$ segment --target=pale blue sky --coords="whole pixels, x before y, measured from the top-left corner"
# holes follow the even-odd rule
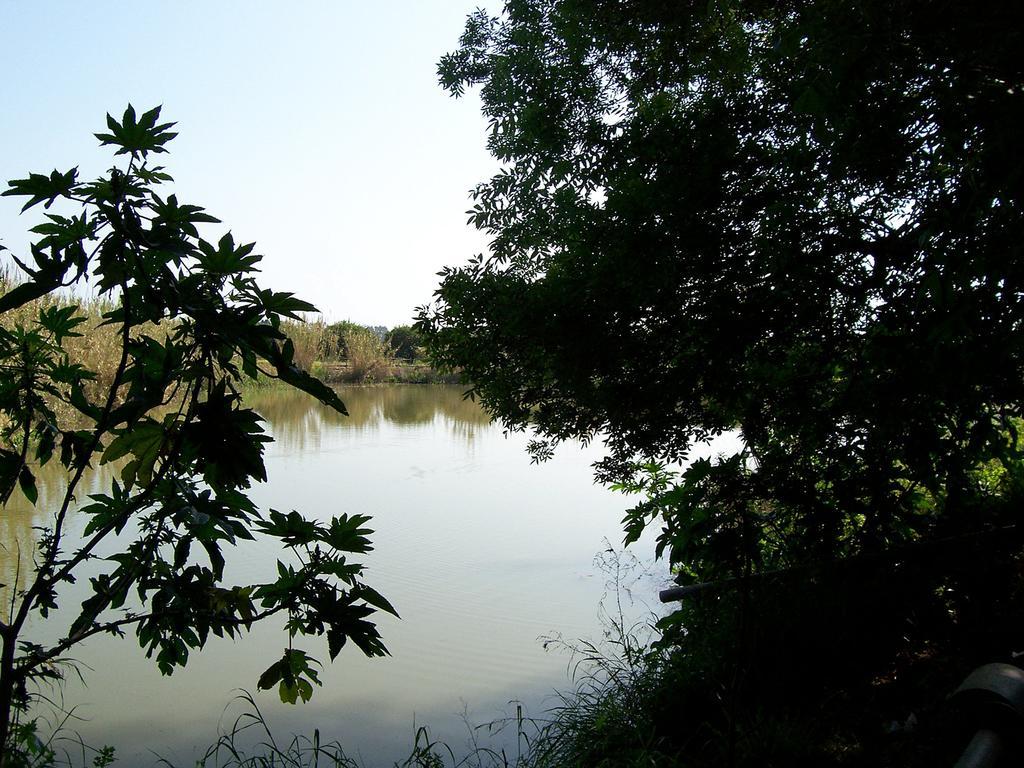
[[[466,17],[481,0],[242,2],[19,2],[0,0],[0,65],[4,74],[0,119],[0,180],[79,165],[82,176],[93,177],[109,166],[110,156],[91,135],[103,129],[106,111],[119,115],[129,101],[140,111],[162,103],[166,119],[177,121],[180,134],[164,157],[180,200],[203,205],[233,231],[236,241],[255,241],[264,258],[262,283],[279,290],[291,290],[316,304],[329,320],[345,319],[390,326],[409,321],[414,307],[429,300],[442,266],[461,263],[487,246],[484,237],[465,225],[469,189],[497,168],[484,149],[485,126],[475,93],[454,101],[436,85],[436,59],[455,47]],[[39,221],[35,210],[18,217],[19,202],[0,197],[0,242],[24,253],[27,229]]]

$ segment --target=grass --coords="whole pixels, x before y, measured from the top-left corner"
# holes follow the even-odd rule
[[[223,733],[195,764],[197,768],[362,768],[362,763],[347,755],[340,742],[322,742],[319,730],[314,730],[312,736],[294,735],[283,741],[275,736],[254,698],[246,691],[238,696],[246,710],[234,720],[230,729]],[[445,750],[450,757],[451,753],[445,746],[432,741],[426,728],[416,730],[413,746],[407,759],[395,764],[397,768],[443,768]],[[162,764],[174,768],[170,762],[161,759]],[[247,747],[244,743],[252,741],[254,745]]]
[[[648,736],[654,729],[648,707],[650,691],[659,685],[656,669],[642,640],[648,625],[636,625],[627,631],[617,624],[611,650],[590,642],[571,644],[553,641],[571,652],[576,684],[572,691],[558,694],[558,703],[541,717],[528,717],[520,704],[514,716],[470,727],[470,751],[459,756],[448,744],[432,739],[428,727],[417,728],[409,756],[393,764],[395,768],[566,768],[570,766],[645,766],[676,765],[671,755],[659,753],[656,740]],[[252,696],[245,691],[238,697],[246,709],[195,764],[197,768],[365,768],[365,764],[347,754],[340,742],[323,742],[317,729],[310,735],[293,735],[281,740],[274,734]],[[514,753],[488,745],[495,735],[514,728],[516,747]],[[169,768],[183,768],[164,761],[160,761]]]
[[[544,639],[544,646],[567,653],[574,682],[572,690],[556,694],[556,704],[537,717],[530,716],[519,702],[512,716],[477,725],[468,724],[469,748],[458,753],[446,743],[433,739],[427,727],[417,728],[408,757],[393,764],[395,768],[562,768],[572,766],[646,766],[675,765],[670,755],[659,753],[657,741],[647,736],[656,730],[656,713],[650,706],[663,683],[664,652],[651,649],[654,615],[636,622],[626,617],[633,610],[633,592],[649,573],[635,557],[608,547],[595,558],[595,567],[606,575],[606,590],[600,606],[602,640],[568,642],[556,636]],[[198,768],[364,768],[363,764],[349,756],[339,742],[322,743],[319,732],[280,739],[275,736],[251,694],[244,692],[237,698],[245,709],[196,764]],[[497,735],[511,731],[515,738],[514,751],[492,746]]]

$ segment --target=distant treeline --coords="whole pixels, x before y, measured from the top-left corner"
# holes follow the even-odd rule
[[[367,326],[348,321],[344,321],[328,324],[321,320],[311,320],[304,323],[292,322],[286,325],[285,330],[296,345],[295,359],[299,365],[328,381],[361,382],[376,382],[397,381],[427,383],[454,380],[451,376],[443,376],[432,370],[426,362],[422,337],[412,325],[400,325],[389,329],[383,326]]]
[[[284,321],[284,329],[295,345],[295,363],[326,380],[338,382],[380,382],[395,381],[429,383],[455,380],[436,373],[426,363],[420,334],[411,325],[400,325],[390,329],[383,326],[365,326],[349,321],[328,324],[318,317],[304,322]],[[82,363],[100,375],[86,387],[91,391],[108,385],[119,360],[116,325],[104,323],[104,315],[117,307],[109,298],[66,296],[50,294],[3,315],[4,327],[33,324],[44,307],[56,304],[62,306],[76,305],[87,321],[77,329],[82,335],[65,342],[74,362]],[[0,296],[21,282],[9,269],[0,268]]]

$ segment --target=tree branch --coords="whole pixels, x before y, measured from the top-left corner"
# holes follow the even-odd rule
[[[31,609],[33,602],[49,579],[47,574],[54,566],[58,554],[64,523],[77,487],[89,462],[85,460],[79,462],[69,483],[60,509],[55,518],[53,538],[33,583],[23,599],[16,617],[12,623],[14,634],[18,634]],[[108,427],[107,422],[113,409],[128,365],[131,322],[130,302],[126,278],[121,283],[124,312],[121,357],[103,410],[97,420],[86,456],[91,457]]]
[[[66,638],[48,650],[24,660],[15,670],[15,676],[25,677],[33,670],[53,659],[76,644],[94,635],[108,632],[113,633],[124,627],[157,617],[172,615],[172,612],[160,613],[154,611],[146,614],[130,615],[124,618],[92,626]],[[219,623],[238,627],[244,626],[248,629],[252,624],[263,620],[284,610],[287,606],[283,604],[260,612],[248,619],[233,617],[219,617]]]

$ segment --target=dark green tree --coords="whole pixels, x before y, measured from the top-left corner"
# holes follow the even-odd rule
[[[508,3],[502,18],[471,15],[460,48],[440,61],[441,83],[455,95],[478,83],[490,129],[488,146],[504,168],[473,192],[472,222],[493,236],[491,256],[445,272],[436,304],[419,315],[439,363],[462,367],[484,403],[513,428],[532,427],[546,440],[603,436],[611,449],[601,474],[610,480],[632,475],[637,457],[675,463],[709,437],[737,428],[746,446],[740,462],[719,462],[717,472],[735,473],[745,509],[764,501],[766,519],[783,530],[793,557],[830,557],[964,525],[987,492],[972,476],[981,463],[1015,454],[1014,427],[1024,392],[1021,232],[1022,152],[1015,125],[1022,114],[1019,9],[1004,4],[944,6],[944,15],[925,3],[691,3],[525,0]],[[692,495],[670,523],[685,528],[704,513],[709,531],[731,505],[711,507]],[[942,514],[917,516],[924,502]]]
[[[490,150],[503,167],[473,191],[472,224],[491,235],[491,253],[445,271],[435,302],[418,316],[437,365],[462,369],[476,396],[511,429],[535,429],[538,458],[566,438],[604,439],[608,449],[598,477],[646,496],[626,519],[628,541],[654,518],[663,529],[658,545],[688,579],[699,580],[842,562],[896,562],[897,553],[1017,524],[1022,444],[1017,437],[1024,397],[1024,155],[1018,129],[1024,114],[1024,11],[1018,4],[890,2],[663,2],[659,0],[510,0],[498,18],[479,11],[469,17],[459,48],[439,62],[440,83],[454,96],[479,85]],[[938,580],[914,596],[965,626],[979,592]],[[674,469],[707,439],[734,430],[742,441],[737,454]],[[910,597],[891,589],[894,614],[910,620]],[[1006,535],[988,563],[993,574],[1017,535]]]
[[[411,325],[399,325],[388,331],[385,341],[391,349],[393,356],[412,362],[422,355],[421,350],[424,341],[421,334]]]
[[[291,294],[261,289],[252,276],[261,257],[226,233],[216,244],[202,238],[199,227],[217,222],[209,213],[156,189],[172,178],[151,161],[175,135],[157,108],[138,116],[130,105],[120,121],[107,116],[108,132],[96,136],[125,161],[94,182],[79,181],[77,169],[12,180],[5,194],[28,198],[23,209],[57,204],[32,231],[38,236],[27,264],[18,259],[26,279],[0,298],[0,313],[34,311],[28,321],[5,322],[0,330],[0,489],[4,505],[18,486],[31,503],[36,503],[35,468],[58,462],[68,477],[63,499],[44,528],[33,556],[18,566],[25,578],[16,585],[9,613],[0,621],[0,766],[18,765],[20,742],[32,725],[18,720],[29,702],[34,679],[59,676],[58,660],[75,645],[96,634],[132,632],[165,675],[187,662],[190,651],[203,647],[210,634],[237,636],[267,616],[284,615],[288,638],[285,654],[259,678],[259,688],[278,687],[282,701],[308,700],[317,681],[316,662],[292,642],[299,635],[326,635],[332,660],[349,639],[370,657],[387,653],[370,617],[376,608],[393,611],[388,602],[362,581],[362,566],[349,558],[370,550],[365,515],[343,515],[321,523],[294,512],[262,514],[245,494],[252,480],[265,480],[263,420],[243,403],[238,387],[261,372],[306,392],[342,414],[346,412],[336,393],[297,367],[280,321],[315,309]],[[82,331],[85,318],[59,291],[88,282],[112,301],[104,321],[118,328],[120,345],[117,369],[94,396],[96,374],[68,356],[63,342]],[[48,648],[23,640],[29,616],[47,617],[86,564],[103,564],[64,639]],[[260,584],[229,584],[223,550],[257,536],[276,538],[291,553],[278,562],[275,580]],[[84,497],[81,482],[92,466],[115,461],[119,476],[105,492]],[[74,518],[87,520],[82,538],[70,537],[67,529]],[[115,554],[99,557],[116,540]]]

